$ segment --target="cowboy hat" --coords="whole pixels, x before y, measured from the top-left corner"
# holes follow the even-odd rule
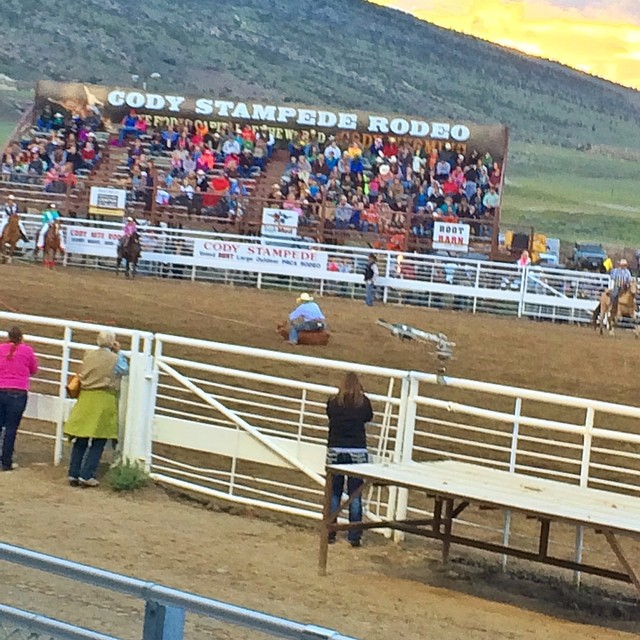
[[[300,295],[297,299],[298,302],[310,302],[314,300],[313,296],[305,292],[305,293],[300,294]]]
[[[624,258],[623,258],[619,261],[619,265],[622,266],[628,266],[628,261]]]
[[[127,220],[129,222],[134,222],[134,218],[132,217],[128,217]]]
[[[12,194],[11,193],[8,197],[9,200],[14,200],[15,198],[16,197]]]

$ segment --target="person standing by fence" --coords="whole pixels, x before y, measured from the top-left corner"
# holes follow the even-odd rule
[[[79,397],[64,427],[64,433],[73,439],[73,443],[68,472],[68,481],[71,486],[94,487],[100,485],[95,475],[106,444],[109,439],[118,439],[118,395],[121,377],[128,373],[128,363],[121,351],[114,332],[105,329],[98,334],[97,343],[99,349],[88,351],[83,358],[80,374],[81,389]]]
[[[8,341],[0,345],[0,429],[2,429],[2,446],[1,467],[2,471],[9,471],[18,467],[13,462],[13,456],[16,436],[27,402],[30,378],[37,373],[38,363],[32,348],[24,343],[22,330],[18,327],[12,327],[8,333]]]
[[[345,377],[336,395],[329,399],[326,408],[326,412],[329,419],[329,429],[326,465],[368,463],[368,456],[365,425],[373,419],[373,413],[370,401],[364,393],[357,375],[350,371]],[[331,504],[331,512],[334,513],[338,510],[344,489],[345,475],[335,475],[333,482]],[[351,523],[363,521],[362,496],[358,494],[349,505],[349,519]],[[360,490],[363,483],[362,479],[346,477],[347,491],[350,496]],[[352,547],[361,547],[362,530],[349,530],[348,540]],[[329,533],[329,544],[336,542],[336,533]]]
[[[376,287],[376,283],[379,273],[379,271],[375,254],[370,254],[368,260],[365,270],[364,278],[366,290],[365,291],[365,302],[367,306],[373,306],[375,299]]]

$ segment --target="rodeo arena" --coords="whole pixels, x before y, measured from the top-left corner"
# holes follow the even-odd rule
[[[131,326],[94,321],[79,289],[65,305],[75,320],[24,313],[0,300],[3,329],[19,326],[38,360],[16,446],[16,460],[30,441],[45,451],[42,465],[60,467],[72,487],[96,488],[102,476],[75,474],[68,444],[94,447],[97,435],[71,431],[74,409],[92,389],[84,367],[98,336],[115,334],[122,381],[118,398],[118,432],[108,462],[135,466],[171,495],[239,510],[236,527],[252,526],[254,512],[283,524],[287,540],[310,528],[313,544],[301,549],[298,565],[312,556],[320,594],[352,579],[348,569],[373,547],[396,555],[437,550],[443,564],[496,563],[498,574],[517,567],[584,589],[600,589],[634,605],[640,592],[637,562],[640,533],[640,407],[450,375],[447,371],[470,356],[456,331],[434,326],[435,313],[456,311],[462,323],[478,315],[488,324],[518,321],[519,331],[557,325],[593,340],[636,347],[627,328],[636,327],[635,280],[620,282],[603,272],[571,270],[545,260],[554,242],[528,230],[507,228],[500,219],[508,150],[508,128],[416,116],[340,111],[327,106],[254,103],[238,99],[153,93],[134,88],[40,81],[35,100],[2,153],[1,182],[3,283],[26,271],[43,280],[74,272],[119,304],[107,281],[135,295],[138,287],[173,287],[174,307],[156,308],[181,326],[181,289],[199,286],[203,296],[220,296],[219,306],[200,311],[197,321],[211,339],[143,329]],[[359,630],[346,614],[330,624],[271,615],[267,592],[256,611],[101,568],[90,556],[83,563],[22,546],[0,542],[0,558],[20,582],[20,570],[36,570],[43,580],[72,580],[77,591],[98,588],[98,596],[141,605],[135,637],[154,640],[190,637],[332,639],[391,637],[397,629]],[[0,605],[0,624],[25,638],[116,638],[46,611],[34,600],[31,606]],[[338,340],[337,313],[346,324],[366,312],[372,349],[399,356],[374,365],[345,348],[341,359],[328,350]],[[366,390],[366,439],[336,437],[331,403],[360,386]],[[289,295],[290,305],[267,328],[257,319],[268,295]],[[229,317],[221,298],[241,294],[251,299],[244,316]],[[242,343],[243,336],[263,332],[280,343],[271,350]],[[219,338],[217,321],[237,329],[237,342]],[[14,469],[4,426],[3,469]],[[100,501],[100,488],[73,493]],[[590,325],[617,336],[597,336]],[[613,273],[627,272],[624,259]]]

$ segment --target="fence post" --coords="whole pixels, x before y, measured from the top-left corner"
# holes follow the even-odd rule
[[[151,600],[146,602],[145,607],[145,611],[143,633],[143,640],[182,640],[184,637],[185,615],[184,609],[176,607],[164,605]]]
[[[582,454],[579,485],[584,488],[588,487],[589,481],[589,471],[591,450],[595,411],[592,407],[588,407],[586,412],[584,430]],[[582,563],[584,530],[582,526],[576,526],[576,543],[575,563]],[[579,588],[581,583],[581,571],[574,571],[573,578],[575,587]]]
[[[122,451],[122,455],[125,460],[137,461],[147,464],[149,445],[148,424],[150,420],[149,411],[151,388],[149,370],[151,347],[150,338],[144,335],[142,347],[140,334],[136,333],[131,338],[131,354],[129,372],[128,398]]]
[[[63,345],[58,399],[59,405],[58,417],[56,423],[56,435],[54,453],[54,465],[58,465],[62,462],[64,432],[63,432],[66,410],[66,387],[68,380],[70,357],[70,352],[73,332],[71,328],[67,326],[64,330]]]
[[[415,399],[419,392],[419,379],[418,381],[410,371],[407,378],[403,379],[401,406],[399,418],[399,428],[394,456],[394,463],[405,464],[411,462],[412,458],[415,432],[416,408]],[[402,520],[406,519],[408,507],[408,490],[404,488],[397,491],[395,520]],[[394,541],[398,542],[404,539],[404,533],[397,530],[394,534]]]
[[[514,408],[514,417],[509,465],[509,473],[515,473],[517,460],[520,421],[522,406],[522,398],[518,397],[515,401]],[[506,547],[509,543],[510,538],[511,510],[505,511],[505,520],[503,532],[503,540],[502,544]],[[507,567],[508,558],[507,554],[503,554],[501,560],[502,571],[505,572]]]

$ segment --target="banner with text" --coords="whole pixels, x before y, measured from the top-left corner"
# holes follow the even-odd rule
[[[444,222],[435,222],[433,234],[433,248],[437,250],[441,250],[463,252],[468,252],[469,246],[470,226],[467,224],[463,224]]]
[[[426,148],[440,148],[448,142],[452,145],[454,152],[464,152],[467,148],[490,153],[495,161],[502,163],[507,149],[508,131],[505,126],[476,124],[450,118],[442,113],[425,113],[413,115],[337,109],[327,105],[303,105],[279,101],[247,100],[212,93],[190,96],[162,90],[152,91],[131,87],[59,82],[44,80],[37,83],[35,101],[36,118],[47,105],[70,118],[75,112],[90,120],[99,111],[103,120],[116,126],[132,108],[153,127],[165,127],[171,125],[181,129],[184,124],[205,123],[209,130],[221,133],[230,125],[248,125],[254,128],[266,127],[277,140],[290,140],[296,130],[314,130],[322,142],[328,135],[336,135],[340,144],[348,145],[348,141],[356,135],[366,147],[373,142],[373,135],[387,135],[418,143]]]
[[[196,265],[216,268],[298,276],[321,277],[327,271],[328,253],[305,248],[278,247],[225,241],[197,239],[194,242],[194,261]]]

